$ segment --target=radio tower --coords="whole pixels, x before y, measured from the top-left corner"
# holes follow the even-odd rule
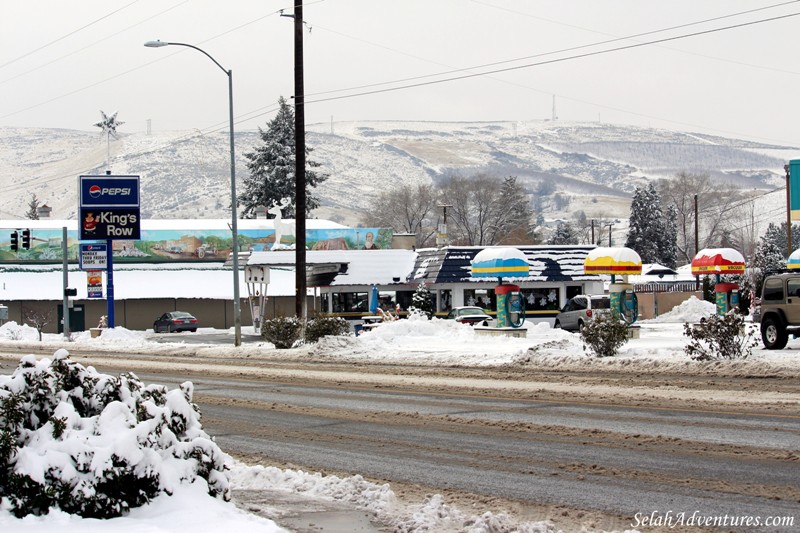
[[[554,122],[557,120],[556,107],[556,95],[552,95],[552,114],[551,121]]]

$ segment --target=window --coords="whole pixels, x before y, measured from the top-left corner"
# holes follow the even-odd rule
[[[766,280],[763,291],[763,301],[781,301],[784,299],[783,280],[778,278]]]
[[[368,312],[369,308],[369,295],[366,293],[334,293],[331,295],[332,299],[332,312],[336,313],[349,312]],[[327,309],[327,293],[323,297],[323,309]]]
[[[464,299],[464,305],[469,306],[476,306],[485,309],[493,310],[496,309],[496,299],[494,289],[465,289],[463,293]]]
[[[800,279],[791,279],[787,280],[787,293],[788,297],[800,297]]]
[[[525,308],[529,311],[559,310],[558,292],[558,288],[552,287],[550,288],[521,289],[522,296],[525,300]]]

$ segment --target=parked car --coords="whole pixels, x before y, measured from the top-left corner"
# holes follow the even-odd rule
[[[198,326],[198,322],[196,318],[188,312],[178,311],[174,311],[165,313],[155,320],[153,327],[154,333],[165,332],[173,332],[186,331],[195,332]]]
[[[554,328],[560,328],[569,331],[580,331],[586,323],[599,313],[606,313],[610,312],[610,299],[608,295],[578,295],[568,300],[556,317],[554,324]]]
[[[453,319],[458,322],[473,325],[478,324],[487,325],[494,319],[485,312],[482,308],[474,306],[463,306],[453,308],[446,317],[448,319]]]

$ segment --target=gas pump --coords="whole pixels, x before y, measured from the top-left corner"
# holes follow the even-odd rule
[[[612,282],[609,287],[610,306],[612,314],[629,324],[635,323],[638,318],[638,300],[631,283],[618,283],[614,282],[614,276],[612,276]]]
[[[501,284],[495,287],[495,293],[497,300],[497,327],[509,327],[518,328],[525,322],[525,312],[524,299],[521,294],[519,286],[510,284]]]
[[[732,310],[737,308],[739,304],[739,285],[735,283],[718,283],[715,284],[714,288],[716,295],[716,314],[721,316]]]

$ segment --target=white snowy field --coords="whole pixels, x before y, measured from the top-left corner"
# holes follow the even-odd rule
[[[712,367],[740,375],[795,373],[800,369],[800,340],[791,340],[786,350],[770,351],[758,346],[747,360],[703,363],[692,361],[684,352],[683,324],[696,322],[714,312],[714,305],[692,298],[671,312],[653,320],[640,323],[640,338],[630,340],[614,358],[597,359],[587,354],[578,335],[550,328],[547,324],[528,325],[526,337],[519,338],[483,336],[468,326],[445,320],[413,318],[386,323],[358,337],[327,337],[316,344],[279,352],[285,355],[306,359],[465,367],[534,365],[561,369],[584,368],[594,365],[607,369],[688,373],[703,372]],[[449,506],[441,496],[435,495],[418,508],[410,509],[401,505],[389,485],[375,485],[357,475],[346,478],[232,462],[230,474],[233,489],[278,490],[328,501],[346,502],[404,530],[487,532],[503,530],[548,532],[554,530],[550,522],[517,523],[510,517],[488,511],[469,516]],[[0,530],[5,532],[68,531],[162,532],[183,531],[193,528],[199,531],[232,530],[262,532],[283,531],[275,523],[240,510],[233,505],[207,496],[205,488],[186,485],[172,497],[163,496],[123,517],[110,520],[80,519],[57,511],[43,517],[13,518],[6,504],[0,505]],[[115,328],[94,339],[87,332],[76,334],[69,343],[59,335],[44,335],[42,342],[33,328],[11,322],[0,327],[0,343],[51,349],[95,348],[121,353],[192,354],[198,357],[230,356],[233,349],[244,358],[271,352],[273,347],[267,342],[248,343],[236,349],[229,345],[192,344],[183,342],[192,333],[170,334],[171,343],[154,342],[152,333]]]

